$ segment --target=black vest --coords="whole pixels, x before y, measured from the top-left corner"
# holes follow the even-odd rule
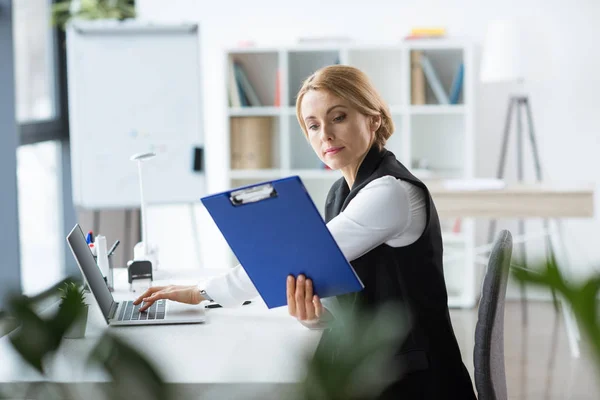
[[[361,189],[375,179],[389,175],[409,182],[423,189],[427,197],[427,217],[424,232],[416,242],[404,247],[392,247],[384,243],[350,263],[364,284],[364,289],[359,293],[338,297],[342,305],[348,307],[356,306],[375,307],[387,302],[401,302],[409,311],[411,331],[398,350],[398,357],[405,372],[426,371],[428,384],[435,385],[439,391],[431,395],[441,399],[448,394],[454,394],[449,398],[475,399],[470,378],[464,366],[450,320],[442,261],[443,249],[441,230],[437,211],[426,186],[403,166],[390,151],[377,149],[375,145],[368,153],[360,166],[353,187],[349,188],[344,178],[335,182],[329,191],[324,213],[328,222],[343,211]]]

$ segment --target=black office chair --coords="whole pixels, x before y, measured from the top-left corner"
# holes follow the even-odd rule
[[[478,319],[475,332],[474,351],[474,378],[479,400],[507,400],[507,390],[505,372],[504,345],[504,312],[506,289],[512,254],[512,234],[508,231],[503,229],[498,235],[491,253],[486,274],[484,279],[478,313]]]

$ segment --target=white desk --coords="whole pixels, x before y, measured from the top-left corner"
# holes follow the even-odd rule
[[[108,329],[131,344],[156,364],[166,382],[179,384],[268,383],[283,384],[300,382],[304,378],[306,357],[313,354],[321,336],[321,331],[309,330],[288,315],[285,307],[269,310],[258,297],[249,305],[233,309],[207,309],[207,322],[203,324],[126,327],[107,327],[95,301],[90,307],[86,339],[65,339],[48,370],[48,380],[54,382],[105,382],[109,380],[102,371],[84,367],[85,359],[104,331]],[[10,346],[7,335],[0,339],[0,383],[41,381],[45,378],[26,365]],[[114,299],[131,298],[128,290],[119,289]],[[115,282],[123,282],[128,287],[122,270],[115,275]],[[178,280],[174,283],[181,283],[188,280]]]
[[[508,184],[502,189],[477,189],[475,183],[470,190],[467,185],[464,189],[456,188],[448,188],[443,181],[425,181],[435,203],[440,217],[480,217],[503,218],[536,218],[540,217],[553,218],[579,218],[594,217],[594,185],[588,184],[541,183],[533,184]]]

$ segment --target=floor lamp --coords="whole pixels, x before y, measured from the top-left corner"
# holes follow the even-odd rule
[[[484,45],[480,80],[485,83],[492,82],[513,82],[521,84],[523,80],[522,55],[520,47],[521,40],[519,28],[515,21],[507,20],[496,20],[489,25],[486,34]],[[516,114],[516,143],[517,165],[517,178],[519,182],[524,181],[523,154],[523,145],[525,139],[523,133],[523,116],[525,117],[528,130],[527,138],[530,144],[534,163],[536,181],[542,181],[542,173],[530,104],[527,94],[518,94],[510,97],[504,126],[501,151],[497,171],[497,178],[504,178],[506,159],[513,115]],[[521,295],[523,322],[527,322],[526,294],[525,285],[521,284]],[[555,255],[553,247],[548,234],[546,234],[546,251],[548,259],[555,260]],[[496,229],[496,220],[492,220],[489,227],[488,236],[488,243],[493,242]],[[519,235],[524,236],[525,232],[525,220],[520,219],[518,225]],[[526,261],[525,243],[521,243],[520,250],[522,260]],[[549,231],[548,219],[543,220],[545,232]],[[553,291],[554,304],[557,308],[556,298]]]

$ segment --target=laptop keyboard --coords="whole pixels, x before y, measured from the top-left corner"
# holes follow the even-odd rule
[[[155,301],[152,306],[143,312],[140,312],[139,309],[143,302],[135,306],[132,301],[125,302],[126,306],[121,308],[120,313],[118,317],[118,321],[141,320],[161,320],[165,318],[166,299]]]

